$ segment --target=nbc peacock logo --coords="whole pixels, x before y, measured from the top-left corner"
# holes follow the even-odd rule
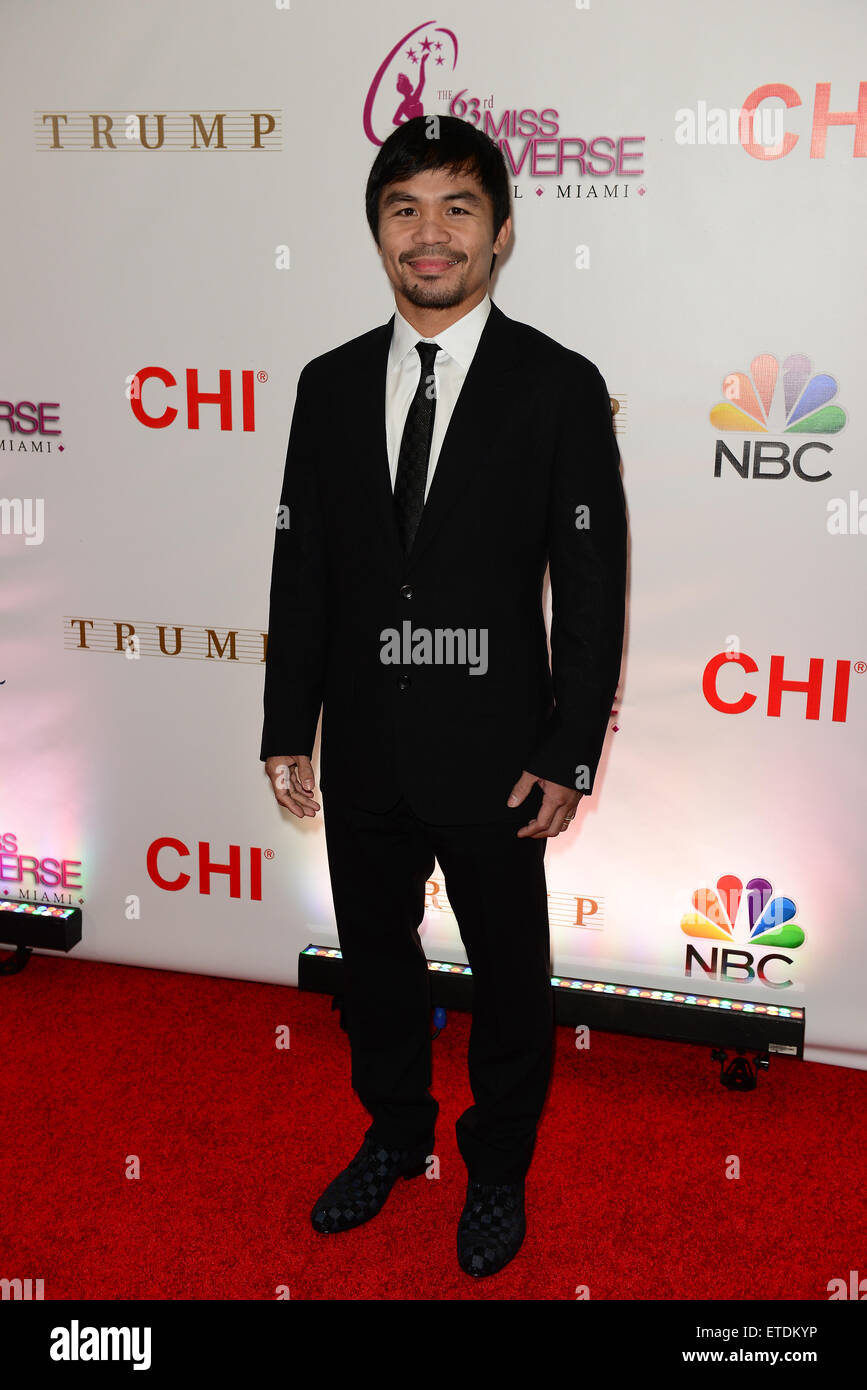
[[[813,374],[811,359],[803,354],[791,354],[780,363],[772,354],[760,354],[751,361],[749,371],[732,371],[723,380],[724,399],[710,410],[710,421],[719,432],[753,435],[834,435],[843,429],[847,422],[846,412],[834,402],[839,383],[828,373]],[[783,479],[791,472],[804,481],[821,481],[831,476],[829,468],[819,472],[808,470],[807,452],[817,450],[827,456],[833,451],[829,444],[813,438],[792,449],[788,440],[744,439],[740,456],[722,440],[717,440],[714,477],[721,477],[724,458],[742,478]]]
[[[711,943],[709,958],[705,958],[696,946],[687,945],[685,975],[692,976],[694,966],[714,979],[748,983],[756,978],[769,988],[785,988],[794,984],[791,979],[772,978],[767,971],[772,962],[775,975],[781,963],[792,966],[793,958],[783,953],[799,949],[807,935],[794,920],[797,910],[795,902],[788,896],[776,894],[770,881],[762,877],[751,878],[746,884],[733,873],[718,878],[715,888],[699,888],[692,895],[693,910],[683,915],[680,924],[682,932],[689,937]]]

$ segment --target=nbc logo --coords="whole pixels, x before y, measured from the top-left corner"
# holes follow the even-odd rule
[[[836,380],[828,374],[813,375],[811,360],[802,354],[790,354],[780,365],[774,355],[762,354],[752,360],[749,371],[731,372],[723,381],[724,399],[710,410],[710,421],[718,431],[750,434],[825,435],[838,433],[846,425],[847,417],[841,406],[831,403],[839,390]],[[782,440],[752,440],[748,438],[743,441],[740,458],[723,440],[717,439],[713,475],[720,478],[724,458],[744,478],[783,479],[792,471],[804,481],[821,481],[831,476],[830,470],[807,472],[805,458],[806,451],[817,450],[829,455],[832,446],[817,440],[808,440],[790,452],[789,442]]]
[[[794,981],[768,978],[767,969],[771,962],[792,965],[792,958],[780,952],[799,948],[806,939],[804,931],[793,921],[797,908],[792,898],[776,894],[767,878],[751,878],[746,885],[735,875],[727,874],[718,880],[715,888],[700,888],[692,894],[693,910],[682,917],[680,925],[684,935],[704,941],[728,944],[711,946],[709,961],[703,958],[698,948],[690,943],[686,948],[685,975],[691,978],[694,966],[715,979],[748,983],[756,978],[770,988],[790,987]],[[749,921],[748,946],[757,950],[734,949],[736,924],[745,914]],[[741,910],[744,892],[746,896],[746,914]]]

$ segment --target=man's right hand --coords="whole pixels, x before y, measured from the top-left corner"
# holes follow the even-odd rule
[[[321,806],[311,796],[315,788],[315,781],[310,757],[304,755],[269,756],[265,761],[265,770],[271,782],[277,802],[291,811],[296,817],[314,816]]]

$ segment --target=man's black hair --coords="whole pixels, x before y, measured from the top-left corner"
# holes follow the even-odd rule
[[[380,192],[390,183],[405,180],[428,170],[444,168],[454,175],[473,173],[493,203],[493,235],[494,239],[511,211],[509,182],[505,159],[496,144],[482,131],[459,118],[446,116],[416,116],[396,128],[383,143],[371,168],[366,187],[366,216],[377,246],[381,245],[378,232]],[[491,273],[496,262],[495,252],[491,264]]]

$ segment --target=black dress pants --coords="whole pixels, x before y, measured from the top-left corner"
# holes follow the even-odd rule
[[[511,820],[498,824],[430,825],[418,818],[403,798],[387,813],[370,812],[322,795],[327,851],[344,977],[344,1022],[350,1043],[353,1087],[374,1120],[367,1132],[387,1147],[423,1147],[432,1154],[438,1104],[431,1094],[431,1006],[429,972],[417,929],[423,920],[426,883],[438,859],[473,976],[473,1012],[468,1055],[469,1077],[475,1103],[456,1121],[457,1143],[471,1179],[489,1183],[520,1182],[529,1166],[551,1071],[553,1039],[553,1006],[544,857],[547,839],[517,838],[517,830],[535,816],[543,796],[536,785],[522,804],[509,812]]]

